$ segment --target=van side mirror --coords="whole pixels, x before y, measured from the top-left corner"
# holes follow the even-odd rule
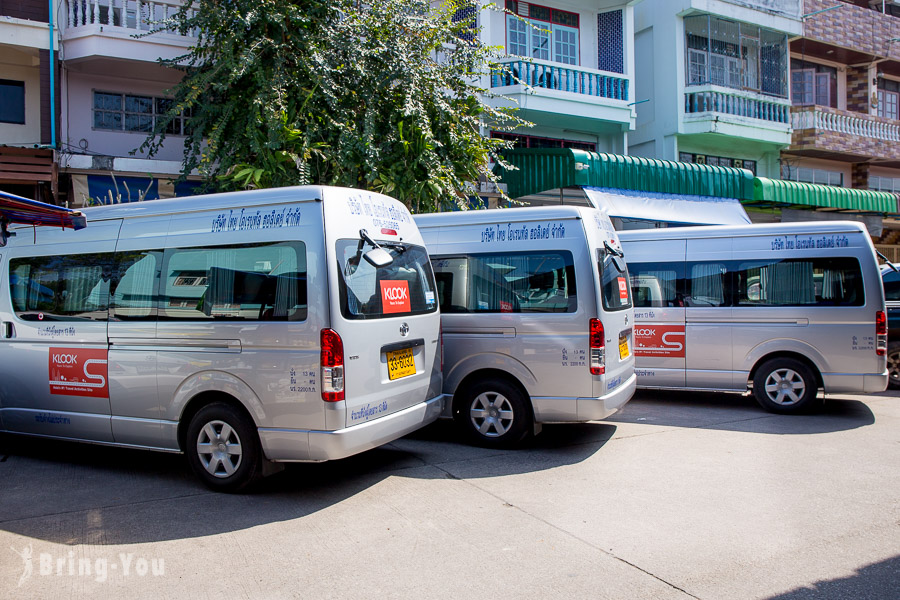
[[[15,236],[17,234],[8,232],[8,220],[4,218],[5,219],[0,220],[0,247],[6,246],[8,239]]]
[[[389,266],[393,263],[393,257],[387,251],[380,247],[376,247],[363,254],[363,256],[367,262],[376,268],[381,268]]]

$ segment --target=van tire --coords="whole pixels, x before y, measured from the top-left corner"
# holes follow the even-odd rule
[[[887,365],[889,377],[888,386],[891,389],[900,389],[900,342],[889,343],[887,355]]]
[[[472,384],[465,389],[455,406],[454,417],[456,424],[471,441],[480,446],[498,448],[509,448],[517,445],[525,439],[533,429],[533,418],[529,403],[517,387],[502,379],[490,378]]]
[[[185,442],[185,450],[189,464],[198,477],[209,487],[217,491],[234,492],[241,490],[261,475],[261,456],[260,445],[255,427],[244,414],[233,406],[222,402],[215,402],[202,408],[193,416],[188,427]]]
[[[774,358],[763,363],[756,372],[753,379],[753,392],[756,400],[763,408],[771,412],[781,414],[796,414],[812,412],[820,408],[823,401],[817,396],[818,385],[812,370],[801,361],[790,358]]]

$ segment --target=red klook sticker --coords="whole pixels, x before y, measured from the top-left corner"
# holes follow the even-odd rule
[[[51,394],[105,398],[109,398],[108,385],[108,351],[104,349],[62,348],[50,348],[49,357],[49,385]]]
[[[408,282],[404,280],[384,280],[380,282],[381,289],[382,305],[383,313],[392,313],[411,312],[411,307]]]
[[[641,323],[635,326],[633,330],[634,342],[634,356],[678,357],[685,358],[685,329],[683,325],[661,325]]]
[[[626,301],[628,300],[628,290],[627,283],[625,278],[619,277],[618,282],[620,297],[621,300]]]

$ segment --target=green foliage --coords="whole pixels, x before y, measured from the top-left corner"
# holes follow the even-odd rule
[[[168,118],[188,113],[183,168],[184,175],[197,168],[216,189],[237,189],[305,184],[339,185],[381,191],[402,200],[415,211],[427,212],[456,203],[462,206],[479,176],[495,181],[486,164],[507,143],[480,135],[490,130],[504,131],[527,125],[511,110],[491,107],[489,91],[481,87],[491,71],[503,70],[495,63],[501,50],[461,40],[473,23],[452,23],[453,13],[467,0],[448,0],[437,9],[427,0],[380,0],[368,4],[352,0],[201,0],[184,6],[165,27],[179,32],[198,31],[198,41],[187,55],[162,63],[185,71],[184,79],[173,90],[175,100]],[[154,154],[165,140],[166,119],[162,119],[142,148]]]

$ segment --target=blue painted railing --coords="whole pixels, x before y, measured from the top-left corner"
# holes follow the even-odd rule
[[[779,101],[762,99],[714,90],[705,90],[685,92],[685,113],[689,114],[709,112],[715,112],[753,118],[767,121],[788,124],[790,120],[791,105],[787,100]]]
[[[503,61],[507,71],[493,73],[491,79],[491,88],[521,85],[619,100],[629,100],[629,79],[624,77],[570,65],[521,59],[519,60]]]

